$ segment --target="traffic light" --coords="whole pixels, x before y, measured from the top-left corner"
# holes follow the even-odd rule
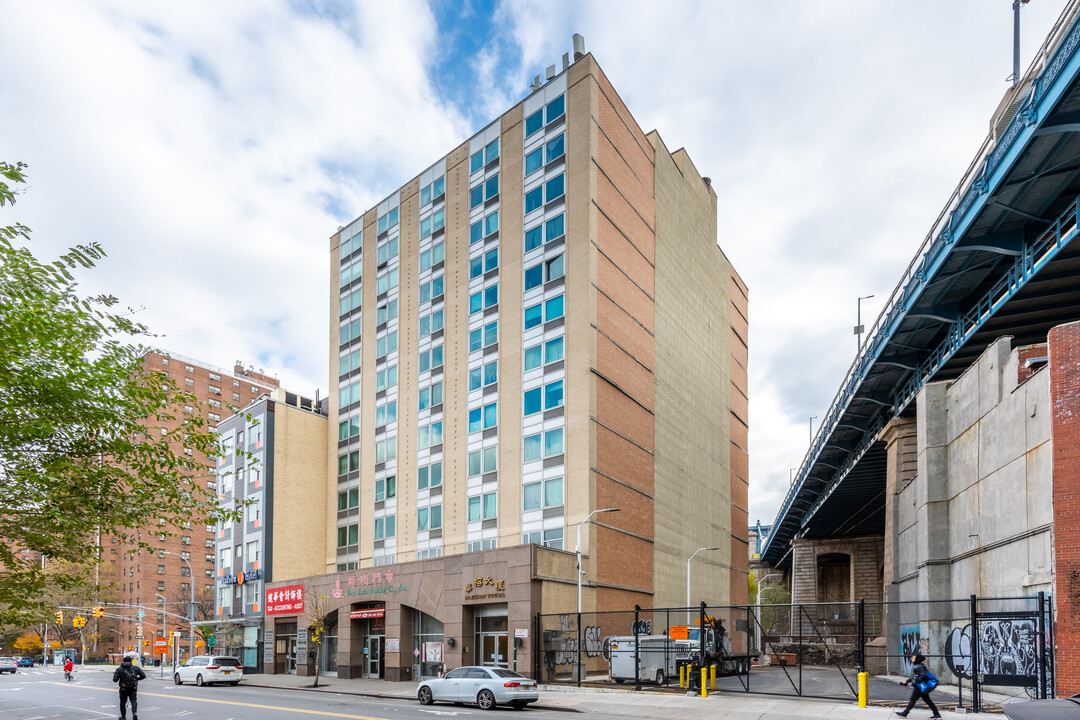
[[[62,611],[57,610],[55,614],[55,621],[57,625],[63,625],[63,615]]]
[[[103,607],[97,606],[92,609],[93,617],[97,618],[101,618],[104,616],[104,612]]]
[[[79,628],[85,626],[86,620],[83,616],[76,616],[72,621],[73,626]]]

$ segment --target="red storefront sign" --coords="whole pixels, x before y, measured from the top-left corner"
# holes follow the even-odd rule
[[[367,609],[363,609],[351,611],[350,615],[350,619],[368,619],[385,618],[385,608],[369,608]]]
[[[304,612],[304,585],[294,585],[266,590],[266,615],[285,614],[300,614]]]

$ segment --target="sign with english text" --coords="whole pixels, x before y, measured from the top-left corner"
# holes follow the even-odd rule
[[[302,614],[304,610],[304,585],[293,585],[278,588],[268,589],[266,593],[266,615],[287,614]]]

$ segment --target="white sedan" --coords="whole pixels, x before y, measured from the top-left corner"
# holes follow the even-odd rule
[[[467,666],[452,670],[444,676],[421,681],[417,690],[417,698],[421,704],[429,705],[436,701],[477,704],[481,709],[491,710],[498,704],[508,704],[517,709],[539,700],[537,682],[510,670],[494,667]]]
[[[175,685],[180,685],[186,682],[193,682],[199,686],[215,683],[227,683],[236,687],[243,678],[243,670],[240,662],[236,657],[203,655],[190,658],[177,667],[173,677]]]

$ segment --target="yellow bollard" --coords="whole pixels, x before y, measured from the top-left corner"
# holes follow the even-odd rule
[[[715,664],[710,666],[710,690],[715,691],[716,687],[716,675],[717,669]]]
[[[703,667],[701,669],[701,697],[706,698],[708,693],[707,684],[707,680],[708,672],[707,668]]]
[[[679,688],[686,688],[686,682],[687,672],[688,666],[683,665],[679,667]]]
[[[858,706],[865,709],[868,705],[868,681],[869,675],[866,671],[858,673],[858,682],[859,686],[858,695]]]

